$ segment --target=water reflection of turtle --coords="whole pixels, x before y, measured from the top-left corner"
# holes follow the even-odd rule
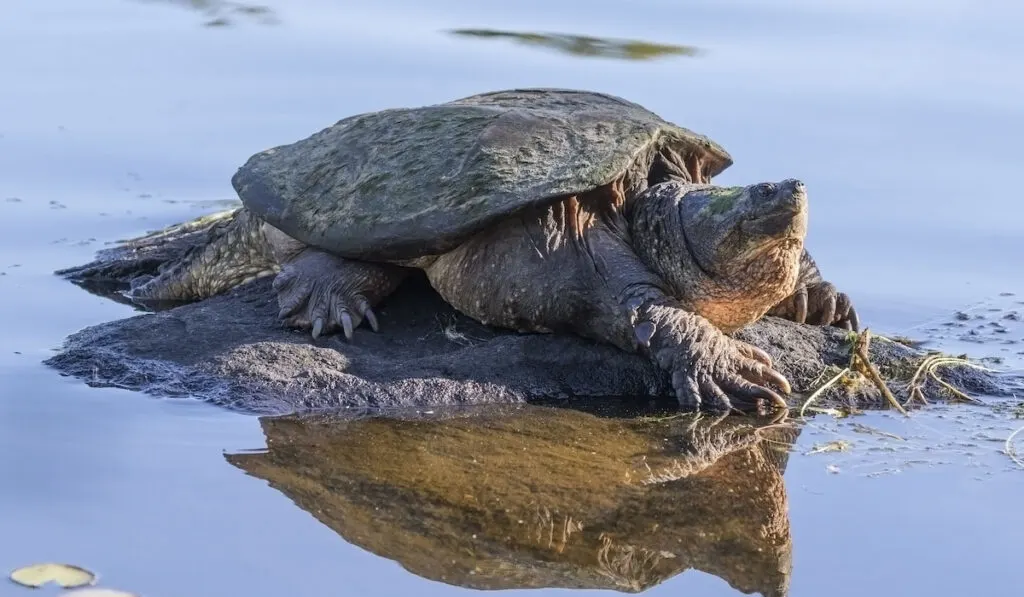
[[[461,415],[429,420],[374,418],[346,421],[313,415],[262,419],[269,450],[228,455],[230,463],[267,482],[351,543],[397,562],[411,572],[430,579],[476,589],[542,588],[587,588],[639,592],[692,568],[716,575],[741,592],[785,596],[791,572],[791,540],[783,478],[787,451],[799,432],[792,426],[746,420],[695,418],[612,418],[565,409],[518,406],[475,408]]]
[[[669,373],[677,396],[684,407],[723,410],[786,404],[776,391],[789,392],[789,382],[774,369],[766,352],[726,335],[768,313],[815,324],[856,327],[856,317],[848,298],[822,279],[803,246],[807,220],[807,195],[797,180],[732,187],[712,186],[709,180],[731,164],[731,157],[712,140],[670,123],[638,105],[613,96],[571,90],[517,90],[483,94],[435,106],[389,110],[350,117],[299,142],[256,153],[232,178],[244,206],[203,245],[132,292],[137,299],[188,300],[206,298],[258,276],[273,274],[282,316],[288,324],[318,334],[341,329],[349,339],[362,322],[378,328],[373,306],[393,292],[409,273],[420,269],[443,298],[460,311],[484,323],[525,332],[571,333],[646,355]]]

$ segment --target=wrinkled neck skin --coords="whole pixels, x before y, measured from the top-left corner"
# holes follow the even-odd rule
[[[693,232],[693,217],[683,207],[688,191],[715,188],[705,184],[662,183],[651,187],[638,196],[629,210],[630,229],[634,249],[645,265],[668,285],[667,291],[687,310],[702,316],[726,333],[735,331],[759,319],[769,310],[795,290],[803,247],[803,234],[790,235],[783,239],[764,239],[737,252],[731,252],[729,236],[720,244],[724,247],[708,246],[711,241]],[[805,227],[806,213],[798,218]]]

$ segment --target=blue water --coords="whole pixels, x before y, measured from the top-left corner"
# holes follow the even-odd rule
[[[1017,187],[1024,127],[1024,5],[1008,1],[691,1],[526,0],[504,4],[440,1],[384,0],[374,5],[322,0],[268,1],[276,24],[238,14],[229,3],[209,2],[211,14],[188,2],[111,0],[5,0],[0,16],[0,426],[0,572],[50,558],[85,565],[102,573],[105,583],[151,596],[454,594],[462,590],[406,572],[396,563],[353,546],[270,487],[226,463],[222,453],[264,447],[259,421],[189,401],[162,400],[64,379],[40,364],[72,331],[131,314],[128,308],[87,294],[52,275],[52,270],[88,261],[104,244],[214,210],[216,201],[233,198],[229,177],[251,153],[295,140],[356,112],[440,102],[487,90],[524,86],[580,87],[619,94],[721,142],[737,160],[718,182],[743,183],[799,176],[811,191],[810,249],[830,279],[854,297],[864,322],[885,333],[920,330],[960,309],[1011,291],[1024,296],[1024,211]],[[882,413],[862,418],[865,423],[921,437],[912,451],[929,464],[899,465],[913,456],[864,453],[803,455],[818,443],[852,433],[845,423],[819,423],[801,435],[786,473],[793,538],[792,595],[1010,595],[1024,585],[1019,559],[1024,475],[1002,452],[999,440],[1024,422],[985,409],[955,407],[916,414],[909,422]],[[699,54],[644,61],[584,58],[500,39],[476,39],[446,34],[453,27],[581,34],[696,46]],[[735,595],[722,579],[692,570],[650,589],[651,594]],[[1024,364],[1011,346],[969,345],[975,356],[1002,355],[1010,367]],[[0,584],[0,595],[27,595],[27,590]],[[992,438],[960,442],[983,429]],[[228,26],[203,26],[226,17]]]

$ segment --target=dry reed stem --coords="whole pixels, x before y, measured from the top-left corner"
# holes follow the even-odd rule
[[[846,367],[823,385],[813,392],[802,405],[798,415],[803,418],[806,410],[811,403],[816,399],[826,390],[837,383],[844,375],[850,371],[850,367]]]
[[[966,359],[939,354],[933,354],[924,358],[912,377],[908,385],[909,396],[904,406],[908,405],[916,399],[927,405],[928,403],[923,394],[924,379],[929,376],[959,399],[974,403],[978,401],[962,392],[940,378],[936,372],[938,367],[954,364],[973,368],[984,371],[995,371],[991,369],[971,362]]]
[[[868,349],[871,337],[870,329],[865,329],[854,341],[851,358],[851,368],[868,377],[892,406],[905,416],[909,416],[907,412],[894,396],[885,383],[876,367],[870,361],[868,354]]]

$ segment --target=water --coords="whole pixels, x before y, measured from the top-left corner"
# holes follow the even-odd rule
[[[265,447],[261,421],[187,401],[158,400],[121,391],[90,389],[40,365],[66,335],[84,326],[130,315],[129,308],[89,295],[51,275],[53,269],[87,261],[103,244],[207,212],[232,195],[229,175],[253,152],[305,136],[344,116],[367,110],[440,102],[486,90],[522,86],[583,87],[622,95],[721,142],[737,161],[718,181],[740,183],[797,176],[807,183],[812,195],[810,248],[828,276],[854,296],[864,322],[888,333],[922,330],[956,310],[1012,292],[1023,294],[1024,220],[1015,184],[1024,126],[1022,7],[1012,2],[904,1],[639,2],[527,0],[509,4],[391,0],[374,4],[301,0],[271,3],[272,13],[249,14],[223,2],[7,0],[0,14],[0,288],[3,298],[0,349],[0,569],[56,558],[100,570],[106,584],[151,595],[457,594],[463,589],[431,579],[450,572],[441,561],[415,573],[404,570],[381,545],[401,540],[400,525],[379,525],[375,536],[341,536],[259,478],[246,475],[223,456]],[[1016,553],[1024,519],[1019,503],[1024,476],[1001,452],[1001,441],[1019,424],[1010,411],[945,406],[905,420],[880,413],[857,419],[908,441],[855,433],[850,422],[815,421],[799,435],[784,473],[792,544],[790,595],[1014,593],[1024,580]],[[454,28],[619,38],[697,49],[650,60],[584,57],[544,44],[450,34]],[[701,569],[668,575],[649,594],[735,595],[727,571],[706,564]],[[1012,345],[965,345],[975,356],[996,355],[1022,365]],[[806,454],[839,435],[855,443],[850,453]],[[694,491],[683,494],[700,504],[732,495]],[[726,554],[693,548],[709,561],[722,563]],[[0,585],[0,596],[27,594],[13,585]],[[454,448],[450,466],[465,466],[465,454]],[[438,422],[434,436],[447,437],[451,429]],[[501,476],[500,463],[483,472]]]

